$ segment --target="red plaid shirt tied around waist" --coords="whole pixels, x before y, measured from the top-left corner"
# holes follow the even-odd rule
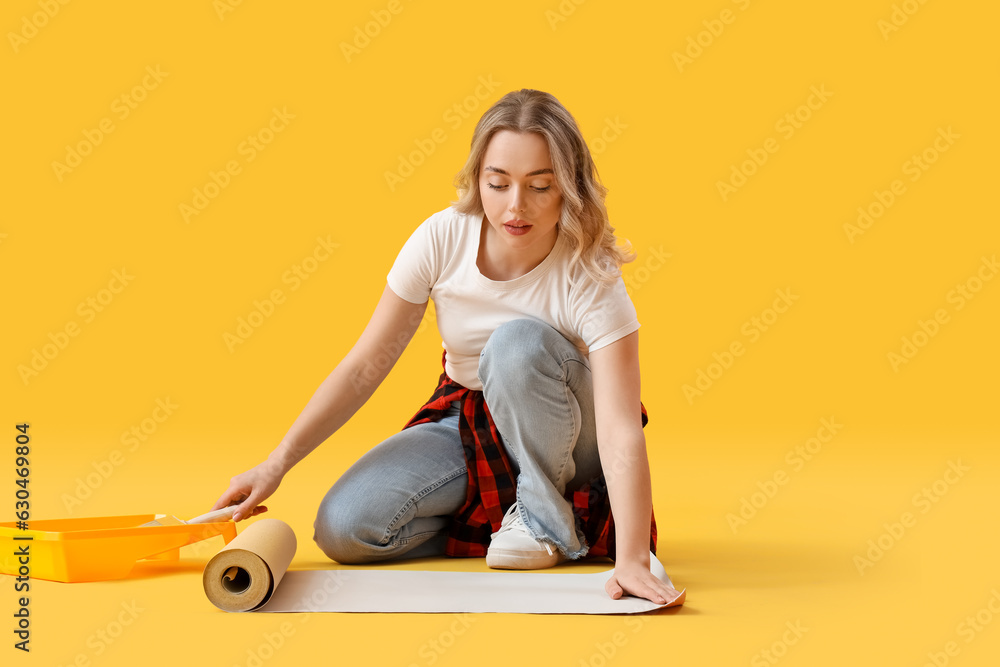
[[[459,429],[468,471],[468,488],[464,506],[452,517],[445,552],[448,556],[481,557],[486,555],[492,533],[499,530],[506,510],[516,501],[515,477],[503,445],[503,441],[485,402],[482,391],[472,390],[452,380],[446,372],[442,372],[436,389],[430,398],[406,424],[403,429],[420,424],[439,421],[451,407],[452,401],[461,401]],[[606,556],[615,559],[615,529],[605,478],[602,473],[578,489],[566,492],[565,498],[571,503],[579,527],[585,536],[589,547],[586,557]],[[650,534],[650,551],[656,552],[656,531],[655,516],[651,515]],[[642,428],[648,423],[647,411],[640,401]],[[442,368],[447,360],[445,351],[442,355]]]

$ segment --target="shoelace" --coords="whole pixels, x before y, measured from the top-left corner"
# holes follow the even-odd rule
[[[509,507],[502,520],[500,529],[491,534],[491,538],[510,530],[519,531],[531,537],[526,528],[517,511],[517,505],[516,502]],[[534,540],[544,546],[549,555],[554,555],[551,546],[546,542]]]

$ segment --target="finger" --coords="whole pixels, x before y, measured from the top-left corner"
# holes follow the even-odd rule
[[[671,597],[670,588],[664,584],[661,580],[651,575],[641,578],[637,583],[635,589],[642,592],[637,593],[651,601],[661,604],[666,603],[668,597]]]
[[[616,578],[610,578],[606,585],[606,591],[612,599],[618,599],[622,596],[623,592],[622,588],[617,582]]]
[[[645,598],[656,603],[661,604],[666,603],[666,597],[660,591],[649,585],[642,585],[640,595]]]
[[[660,580],[650,575],[648,578],[638,578],[624,582],[624,588],[630,595],[643,598],[658,604],[665,604],[669,595],[665,593],[660,589],[667,588]]]
[[[253,516],[253,510],[255,509],[258,496],[255,494],[251,493],[250,497],[238,505],[237,509],[234,513],[232,519],[235,523],[243,518]]]
[[[680,594],[678,590],[656,578],[654,578],[653,585],[665,598],[670,599],[675,597]]]

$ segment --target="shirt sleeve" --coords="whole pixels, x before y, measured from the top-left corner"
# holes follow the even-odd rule
[[[427,302],[440,274],[439,252],[436,236],[435,216],[431,216],[418,226],[412,233],[399,252],[387,276],[387,284],[394,293],[405,300],[415,304],[421,304]]]
[[[639,329],[641,325],[637,319],[637,312],[626,290],[623,279],[619,277],[616,281],[608,285],[593,284],[578,297],[576,308],[580,335],[589,352],[602,348]]]

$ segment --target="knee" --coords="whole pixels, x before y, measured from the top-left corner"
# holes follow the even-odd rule
[[[335,484],[321,502],[314,525],[314,540],[321,550],[330,558],[342,564],[358,564],[372,561],[374,553],[370,529],[365,529],[366,524],[359,514],[360,509],[357,502],[350,502],[350,498]]]
[[[527,318],[519,318],[502,323],[492,332],[480,354],[479,371],[479,379],[485,385],[487,376],[495,377],[500,374],[514,378],[522,376],[524,369],[536,367],[547,356],[551,356],[547,348],[551,334],[561,335],[548,324],[539,320]]]

